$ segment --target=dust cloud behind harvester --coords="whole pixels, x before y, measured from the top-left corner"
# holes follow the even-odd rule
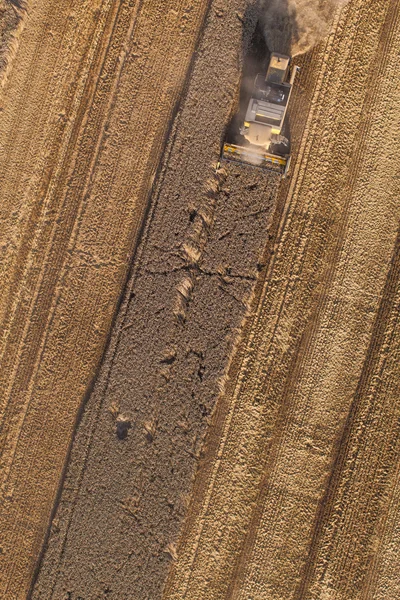
[[[267,45],[271,52],[279,52],[286,55],[295,56],[309,50],[327,34],[335,12],[346,4],[350,0],[259,0],[261,20]]]

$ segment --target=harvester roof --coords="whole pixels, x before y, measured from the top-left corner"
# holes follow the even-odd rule
[[[289,66],[290,61],[290,57],[276,53],[272,53],[266,77],[266,81],[273,83],[281,84],[285,81],[287,74]]]

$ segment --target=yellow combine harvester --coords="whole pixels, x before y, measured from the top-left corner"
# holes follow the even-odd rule
[[[233,161],[268,169],[279,170],[285,177],[288,172],[290,163],[289,140],[281,134],[295,77],[299,67],[294,67],[289,82],[288,79],[290,57],[273,52],[266,75],[258,74],[256,78],[253,92],[249,102],[244,122],[240,129],[240,133],[245,140],[244,145],[238,145],[225,142],[221,154],[221,160]]]

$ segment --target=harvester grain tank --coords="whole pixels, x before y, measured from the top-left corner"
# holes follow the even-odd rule
[[[289,79],[290,57],[276,53],[272,53],[266,75],[258,74],[256,78],[253,91],[247,109],[244,121],[239,130],[244,139],[243,145],[238,145],[225,142],[220,159],[239,162],[269,169],[280,170],[284,176],[287,174],[290,162],[289,141],[282,133],[294,81],[298,68],[294,66]]]

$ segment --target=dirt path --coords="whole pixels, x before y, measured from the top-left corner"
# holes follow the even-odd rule
[[[0,344],[1,432],[1,482],[0,525],[2,535],[0,595],[5,598],[25,598],[48,524],[78,412],[102,355],[135,244],[148,197],[177,100],[180,96],[207,8],[207,1],[110,1],[40,0],[28,5],[18,49],[2,93],[0,176],[2,187],[0,230],[2,256],[0,310],[2,336]]]
[[[256,314],[247,327],[214,419],[204,459],[196,481],[192,503],[164,599],[320,599],[397,598],[399,578],[394,569],[399,556],[399,541],[394,523],[398,509],[398,389],[398,285],[399,167],[397,159],[400,103],[397,91],[399,74],[396,63],[400,41],[399,2],[389,0],[379,3],[353,0],[327,41],[308,66],[319,73],[304,135],[297,156],[290,189],[281,192],[274,250],[255,303]]]

